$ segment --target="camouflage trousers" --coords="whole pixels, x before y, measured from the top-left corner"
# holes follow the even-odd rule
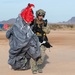
[[[30,63],[31,69],[32,71],[37,70],[39,69],[39,65],[41,69],[42,67],[42,65],[44,61],[45,55],[45,53],[46,47],[42,45],[40,48],[41,52],[41,56],[36,62],[35,60],[31,58]]]

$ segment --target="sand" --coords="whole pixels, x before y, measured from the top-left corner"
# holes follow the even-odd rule
[[[41,73],[37,73],[37,75],[75,75],[75,31],[73,30],[68,31],[70,30],[57,30],[55,31],[51,30],[51,33],[47,35],[49,39],[49,41],[52,45],[53,46],[50,50],[50,52],[48,48],[46,51],[46,56],[45,61],[43,67],[43,73],[39,74]],[[15,71],[9,68],[9,66],[7,62],[8,62],[9,50],[9,43],[5,36],[5,32],[0,31],[0,75],[33,75],[31,71],[32,70],[19,71]]]

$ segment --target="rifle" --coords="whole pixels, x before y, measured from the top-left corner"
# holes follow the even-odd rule
[[[38,25],[36,24],[36,20],[35,18],[34,22],[33,26],[34,24],[32,31],[33,29],[33,31],[38,37],[41,44],[48,48],[52,47],[52,45],[50,45],[49,41],[48,43],[48,39],[45,32],[43,31],[43,27],[44,25],[46,28],[47,24],[47,19],[42,21],[44,22],[43,23],[45,24],[42,25],[41,23],[38,28]],[[37,32],[41,34],[41,36],[37,35]],[[46,42],[43,42],[44,41]]]

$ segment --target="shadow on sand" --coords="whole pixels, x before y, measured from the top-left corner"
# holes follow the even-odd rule
[[[47,64],[51,63],[46,59],[50,58],[46,55],[45,56],[44,61],[42,65],[42,67],[43,69],[46,65]]]

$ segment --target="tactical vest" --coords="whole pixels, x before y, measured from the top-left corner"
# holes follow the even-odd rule
[[[48,48],[50,48],[51,45],[49,44],[48,39],[46,35],[46,33],[43,29],[45,28],[43,27],[47,28],[44,26],[44,20],[38,20],[37,17],[34,21],[33,26],[33,31],[38,37],[40,42],[43,43],[41,42],[45,41],[47,42],[41,45],[43,45]]]
[[[43,30],[44,24],[44,20],[38,20],[37,17],[34,21],[34,31],[35,29],[34,33],[35,32],[37,36],[41,36],[45,35],[45,32]]]

